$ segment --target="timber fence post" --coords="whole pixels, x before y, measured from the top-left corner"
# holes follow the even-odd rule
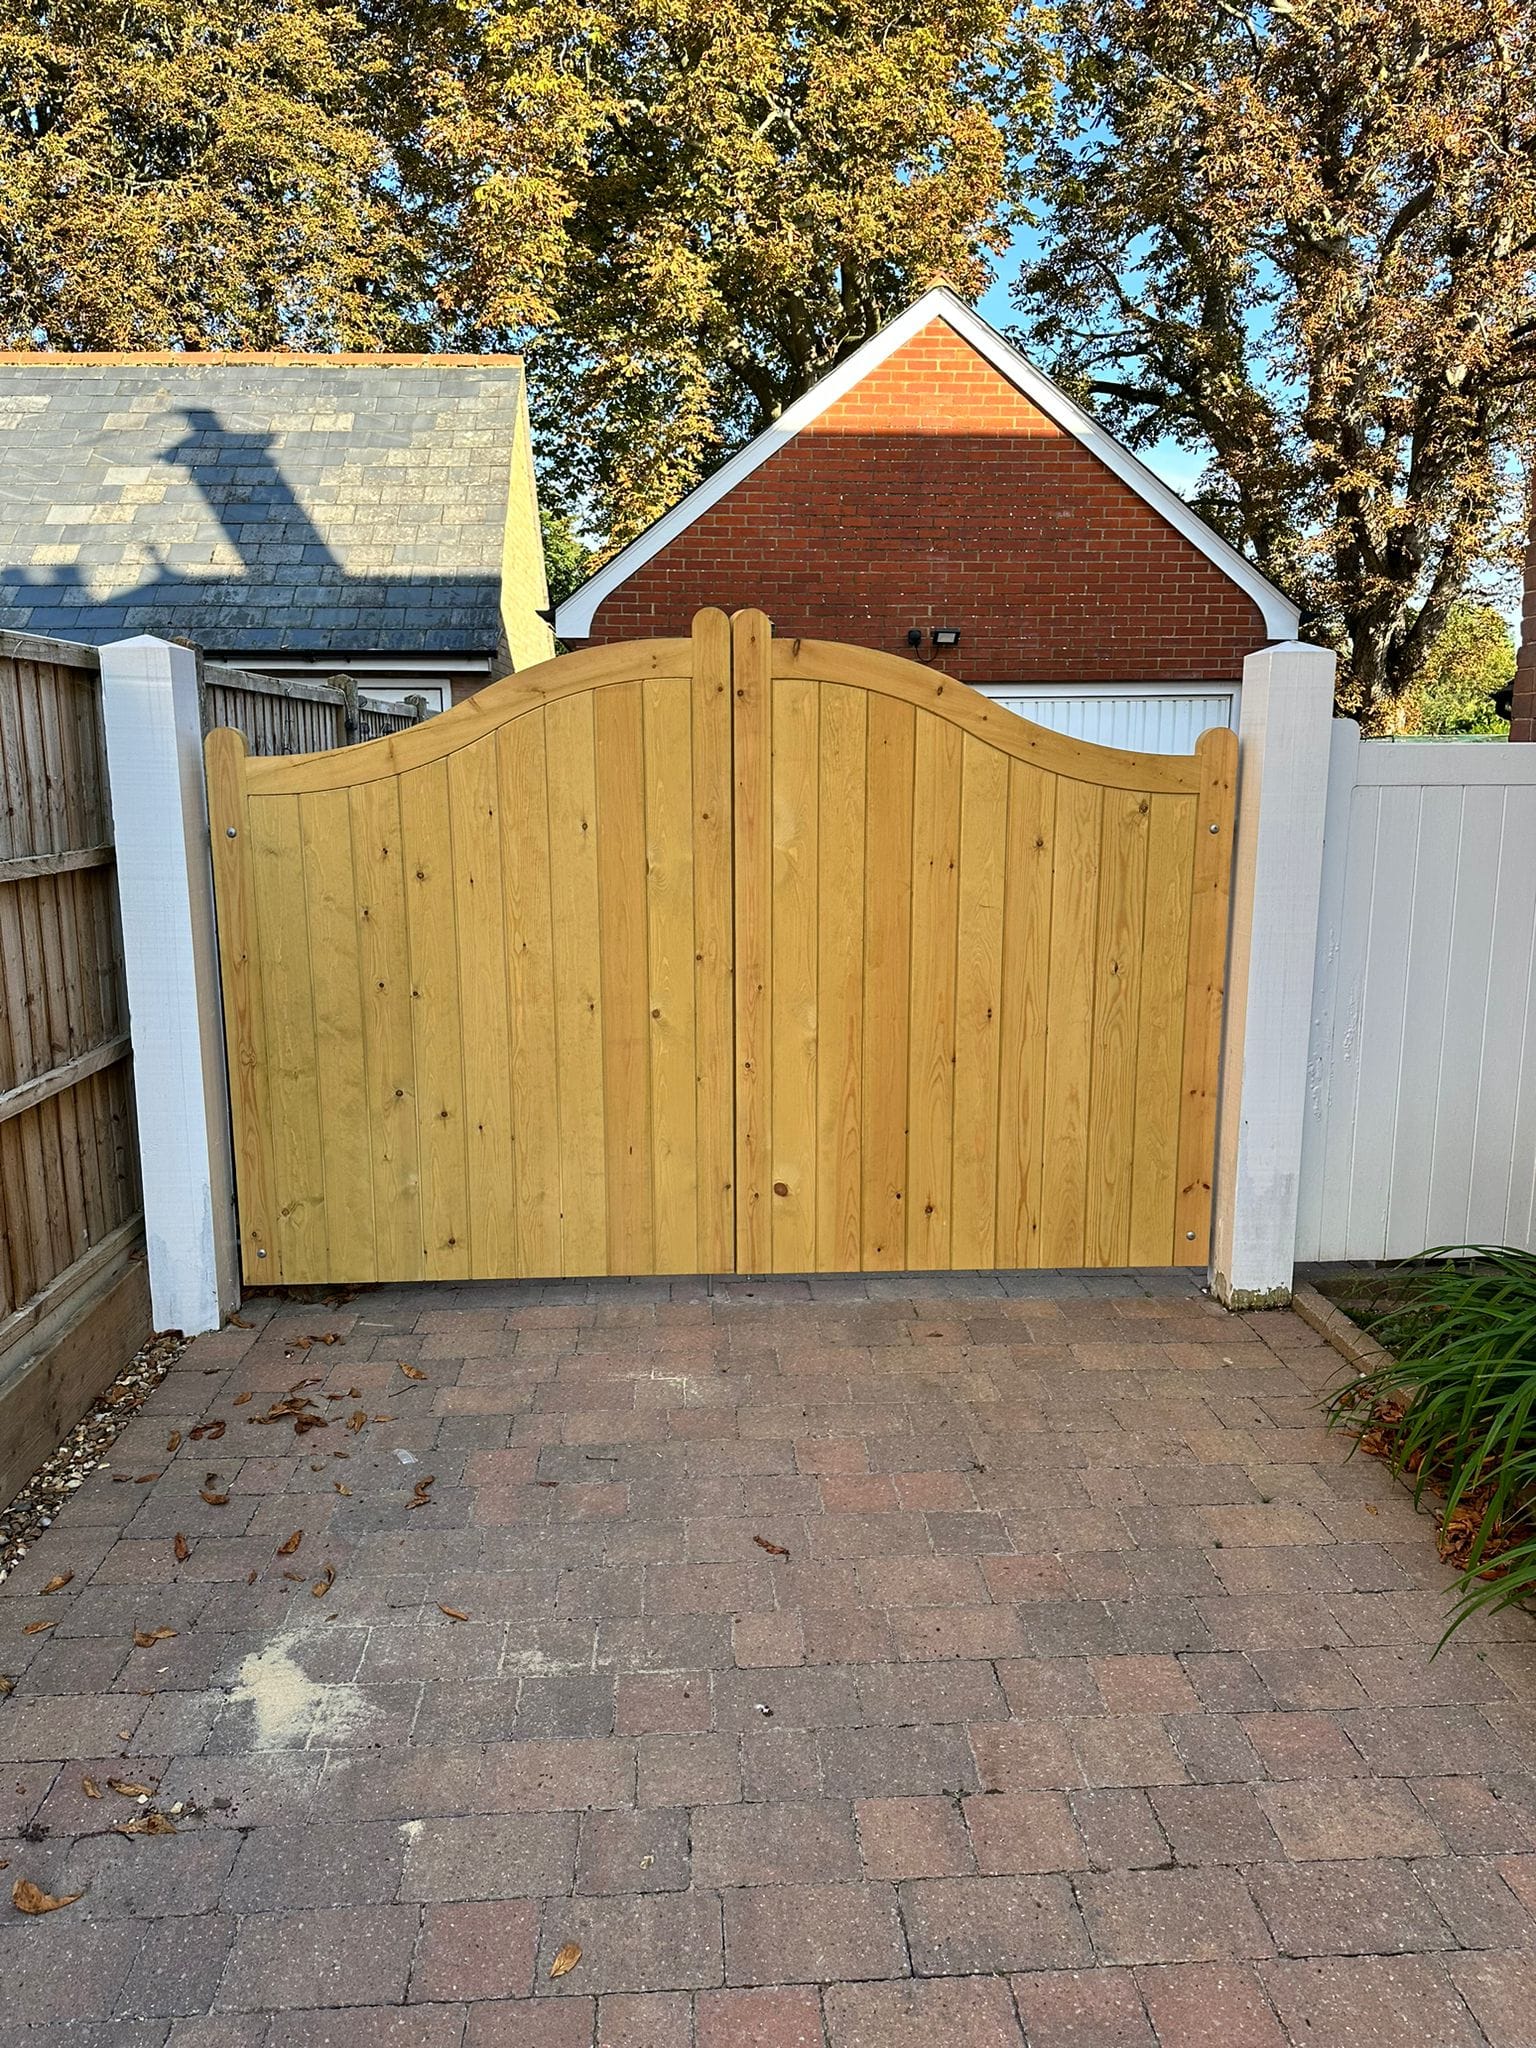
[[[215,1329],[239,1300],[228,1090],[215,935],[197,660],[190,650],[147,635],[101,648],[102,697],[117,863],[154,1325],[190,1335]]]
[[[1234,1308],[1284,1305],[1290,1299],[1294,1275],[1306,1079],[1319,907],[1336,656],[1323,648],[1290,641],[1248,655],[1244,664],[1239,735],[1239,781],[1209,1284],[1218,1300]]]

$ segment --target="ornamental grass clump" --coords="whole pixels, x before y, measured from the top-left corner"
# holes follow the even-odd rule
[[[1427,1491],[1444,1496],[1439,1516],[1439,1552],[1466,1574],[1445,1639],[1475,1613],[1496,1611],[1536,1597],[1536,1254],[1505,1247],[1436,1247],[1404,1268],[1389,1291],[1390,1306],[1370,1319],[1370,1332],[1393,1356],[1331,1397],[1330,1423],[1354,1429],[1363,1450],[1386,1459],[1394,1472],[1411,1479],[1416,1505]]]

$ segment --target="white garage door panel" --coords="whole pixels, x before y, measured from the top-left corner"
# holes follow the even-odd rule
[[[1117,688],[1041,691],[1013,689],[1006,686],[980,686],[983,694],[1025,718],[1059,732],[1104,745],[1138,752],[1184,754],[1192,752],[1201,733],[1214,726],[1236,726],[1240,696],[1238,687],[1190,687],[1186,689],[1155,692],[1129,685]]]

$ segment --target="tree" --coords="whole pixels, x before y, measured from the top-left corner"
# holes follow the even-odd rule
[[[577,533],[569,517],[553,512],[546,506],[541,506],[541,526],[548,601],[551,608],[556,607],[586,580],[592,565],[592,552]]]
[[[1065,50],[1074,96],[1038,167],[1046,207],[1043,253],[1020,284],[1031,333],[1135,444],[1168,437],[1209,457],[1198,506],[1302,603],[1304,632],[1340,648],[1348,700],[1368,727],[1388,721],[1390,701],[1413,687],[1476,578],[1519,557],[1519,465],[1536,441],[1536,12],[1523,0],[1072,0]]]
[[[1516,644],[1507,621],[1494,607],[1465,599],[1454,605],[1440,634],[1430,648],[1417,681],[1402,701],[1406,716],[1402,729],[1426,735],[1496,735],[1508,732],[1508,720],[1497,710],[1496,694],[1509,686],[1515,672]]]
[[[454,266],[440,288],[461,336],[475,343],[526,343],[549,500],[616,545],[673,502],[720,456],[764,426],[936,276],[977,293],[1017,217],[1020,143],[1047,106],[1048,81],[1031,0],[671,0],[487,0],[472,62],[462,48],[462,17],[449,8],[428,17],[414,62],[428,119],[394,144],[401,162],[455,236]]]
[[[417,345],[432,331],[432,308],[423,304],[428,252],[378,131],[374,105],[390,78],[390,40],[337,0],[33,0],[19,0],[0,27],[0,324],[7,345],[115,349],[296,347],[370,349]]]

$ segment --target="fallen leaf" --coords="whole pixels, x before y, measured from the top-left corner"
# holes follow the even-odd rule
[[[82,1787],[87,1798],[97,1801],[101,1796],[101,1790],[99,1784],[88,1775],[82,1778]]]
[[[134,1638],[135,1645],[140,1648],[148,1648],[161,1641],[175,1638],[178,1633],[175,1629],[162,1625],[146,1632],[142,1630],[135,1631]]]
[[[550,1965],[549,1974],[550,1979],[558,1979],[572,1971],[579,1963],[582,1957],[582,1950],[579,1944],[569,1941],[557,1951]]]
[[[243,1329],[249,1329],[255,1326],[251,1323],[241,1318],[237,1315],[231,1314],[227,1320],[229,1325]]]
[[[360,1431],[368,1419],[365,1411],[358,1409],[349,1416],[347,1423],[348,1429],[354,1432]]]
[[[326,1346],[333,1346],[344,1341],[342,1337],[335,1333],[325,1333],[317,1340]]]
[[[415,1482],[415,1496],[408,1505],[411,1510],[429,1505],[429,1490],[435,1483],[435,1475],[429,1475]]]
[[[355,1401],[362,1399],[361,1389],[354,1386],[347,1389],[347,1397]]]
[[[190,1547],[184,1534],[178,1531],[175,1535],[173,1545],[173,1552],[177,1563],[186,1563],[190,1555]]]
[[[5,1674],[0,1674],[0,1698],[8,1697],[15,1689],[15,1678]]]
[[[281,1575],[284,1580],[295,1583],[299,1583],[303,1581],[305,1574],[301,1572],[289,1571],[284,1571]]]
[[[174,1454],[180,1447],[183,1440],[180,1430],[173,1430],[168,1438],[166,1446],[167,1454]]]
[[[249,1404],[253,1398],[253,1392],[246,1390],[234,1397],[232,1405],[237,1407]]]
[[[340,1495],[350,1497],[351,1493],[351,1488],[339,1481],[333,1482],[336,1492]]]
[[[12,1889],[12,1904],[22,1913],[35,1916],[49,1913],[76,1902],[83,1894],[50,1895],[44,1892],[30,1879],[16,1879]]]
[[[424,1381],[429,1377],[424,1371],[409,1363],[400,1362],[399,1369],[404,1375],[414,1381]]]
[[[162,1475],[158,1471],[146,1474],[140,1475],[135,1478],[134,1483],[140,1485],[152,1483]]]
[[[221,1417],[214,1421],[194,1428],[190,1433],[190,1439],[195,1442],[220,1440],[226,1432],[227,1425]]]
[[[222,1506],[228,1503],[229,1497],[227,1493],[219,1492],[203,1489],[200,1493],[200,1498],[207,1504],[211,1506]]]
[[[377,1423],[384,1423],[391,1422],[397,1418],[391,1413],[373,1415],[372,1420]]]
[[[54,1620],[40,1620],[25,1625],[23,1633],[27,1635],[32,1635],[42,1633],[55,1627],[59,1624]]]
[[[300,1547],[304,1532],[300,1529],[294,1531],[286,1541],[278,1547],[276,1555],[286,1557],[294,1555]]]
[[[792,1554],[788,1549],[760,1535],[754,1535],[753,1540],[756,1545],[769,1554],[776,1557],[787,1558]]]
[[[112,1778],[107,1781],[109,1789],[120,1796],[138,1799],[147,1799],[153,1796],[155,1788],[138,1782]]]
[[[467,1613],[454,1607],[438,1602],[439,1611],[454,1622],[468,1622],[470,1618]]]
[[[115,1832],[130,1836],[153,1835],[159,1836],[176,1835],[178,1831],[174,1824],[165,1816],[157,1812],[150,1812],[126,1822],[115,1824]]]
[[[1365,1511],[1372,1516],[1379,1516],[1379,1507],[1371,1503],[1364,1503]]]
[[[41,1595],[47,1595],[57,1591],[68,1585],[74,1577],[73,1571],[67,1570],[54,1576],[41,1589]]]
[[[336,1576],[335,1568],[327,1563],[320,1578],[311,1587],[311,1592],[314,1597],[319,1598],[324,1597],[334,1585]]]
[[[252,1568],[247,1575],[247,1584],[252,1585],[257,1581],[258,1573],[256,1569]]]

